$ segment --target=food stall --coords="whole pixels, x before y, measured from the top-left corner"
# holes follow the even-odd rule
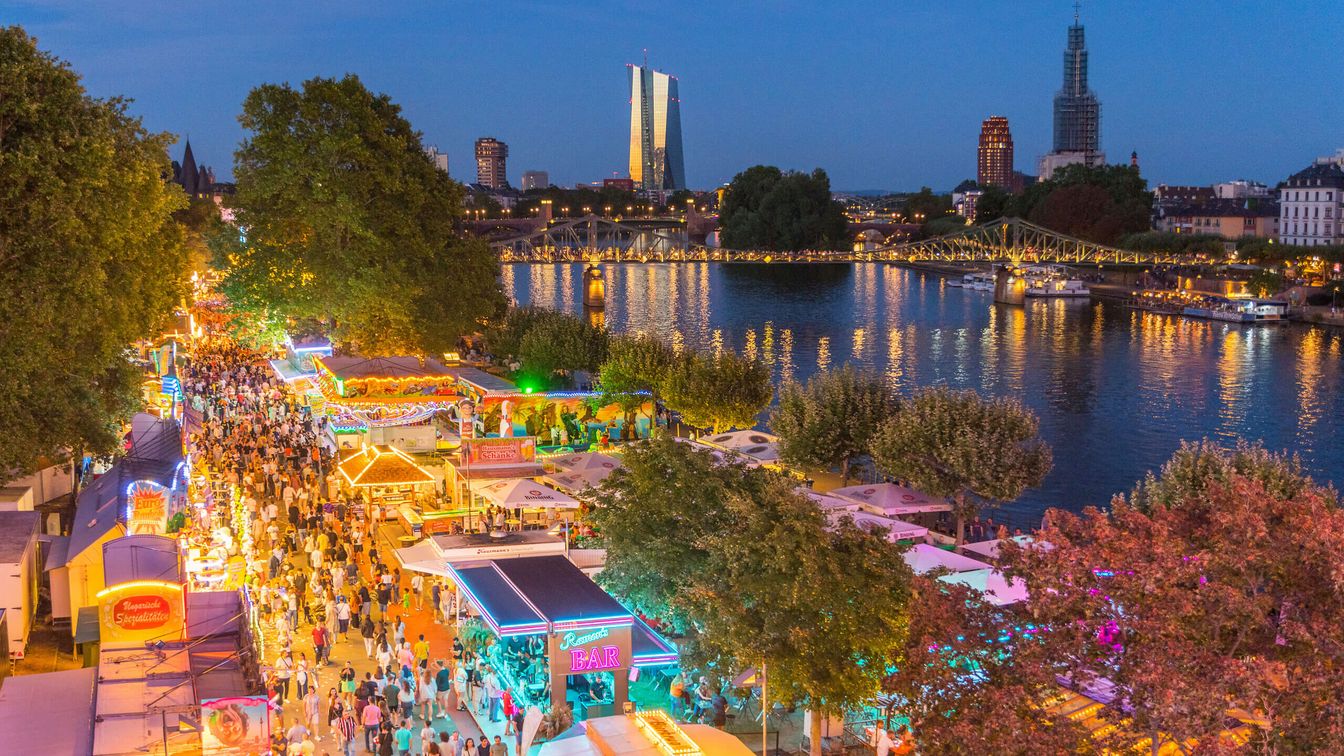
[[[348,487],[366,492],[369,506],[383,506],[381,514],[387,516],[389,507],[403,518],[412,532],[418,535],[422,525],[417,499],[432,496],[436,480],[430,472],[421,467],[406,453],[394,447],[383,445],[376,445],[344,452],[337,468]]]

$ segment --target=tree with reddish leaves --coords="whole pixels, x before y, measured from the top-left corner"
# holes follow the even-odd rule
[[[1344,738],[1344,516],[1333,492],[1304,478],[1292,460],[1245,446],[1226,451],[1205,443],[1182,448],[1159,476],[1143,481],[1130,500],[1116,496],[1109,512],[1090,508],[1080,516],[1054,511],[1040,536],[1051,548],[1003,548],[1007,573],[1024,578],[1031,593],[1026,609],[1033,622],[1050,627],[1023,654],[1051,672],[1067,675],[1079,683],[1102,677],[1114,683],[1117,699],[1105,715],[1129,720],[1125,728],[1151,737],[1154,754],[1161,739],[1179,743],[1183,752],[1221,752],[1232,747],[1220,734],[1240,727],[1248,733],[1254,753],[1330,753]]]
[[[894,710],[909,718],[922,754],[967,754],[1020,753],[1028,743],[1032,753],[1078,753],[1088,750],[1087,732],[1067,719],[1053,720],[1037,704],[1059,689],[1048,669],[1019,654],[1022,646],[1035,644],[1038,627],[1020,622],[984,600],[983,595],[963,585],[944,583],[926,575],[914,577],[908,633],[895,671],[883,680],[883,690],[895,697]]]

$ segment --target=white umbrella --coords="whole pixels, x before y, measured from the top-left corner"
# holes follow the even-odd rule
[[[830,495],[850,500],[860,504],[870,511],[889,516],[898,516],[904,514],[951,511],[951,506],[946,500],[938,499],[918,491],[890,483],[852,486],[829,491]]]
[[[591,469],[582,471],[566,472],[559,472],[547,475],[543,479],[546,483],[562,490],[577,493],[586,489],[599,487],[601,483],[612,471],[600,469]]]
[[[828,520],[833,526],[845,519],[850,519],[858,526],[881,531],[885,533],[888,540],[892,542],[922,537],[928,533],[926,528],[899,520],[885,517],[865,512],[854,512],[843,509],[831,509],[825,510]]]
[[[990,564],[926,544],[917,544],[903,553],[903,559],[915,573],[924,574],[939,569],[947,569],[959,573],[992,569]]]
[[[555,489],[528,479],[511,479],[490,484],[480,489],[479,493],[497,505],[507,508],[578,508],[579,502]]]
[[[983,593],[988,601],[995,606],[1006,606],[1028,599],[1028,593],[1023,579],[1015,578],[1010,582],[997,570],[983,569],[942,576],[938,579],[946,582],[963,584]]]
[[[700,443],[710,446],[735,452],[761,462],[771,462],[779,460],[778,437],[770,434],[752,430],[742,430],[698,438]]]
[[[590,470],[604,470],[608,472],[613,471],[621,466],[621,461],[614,457],[596,452],[580,452],[547,458],[543,460],[558,470],[568,472],[578,472]]]

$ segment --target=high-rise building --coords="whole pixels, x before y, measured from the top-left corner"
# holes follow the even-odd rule
[[[484,137],[477,140],[475,144],[475,154],[477,166],[477,183],[492,190],[501,190],[508,187],[506,168],[506,163],[508,152],[507,144],[492,137]]]
[[[548,174],[546,171],[526,171],[522,174],[521,183],[521,190],[526,191],[536,189],[547,189],[550,185]]]
[[[994,186],[1011,189],[1013,183],[1014,151],[1012,138],[1007,117],[993,116],[984,120],[979,139],[977,175],[977,182],[981,187]]]
[[[630,118],[630,177],[641,191],[648,193],[686,189],[684,170],[677,78],[655,71],[645,66],[628,65],[631,113]]]
[[[424,148],[426,154],[431,160],[437,168],[447,174],[449,173],[449,159],[448,154],[438,150],[437,146],[429,145]]]
[[[1053,151],[1040,160],[1040,177],[1047,180],[1058,168],[1071,164],[1101,165],[1106,161],[1100,145],[1100,102],[1088,86],[1088,53],[1085,46],[1084,30],[1075,11],[1075,22],[1068,30],[1067,45],[1063,58],[1063,86],[1054,98],[1053,139]]]

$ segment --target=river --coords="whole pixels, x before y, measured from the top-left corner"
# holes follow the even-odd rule
[[[1029,301],[1025,307],[995,306],[989,293],[948,287],[940,276],[882,264],[806,265],[705,264],[607,264],[605,322],[615,332],[650,332],[677,346],[711,350],[727,347],[763,359],[778,380],[805,380],[817,371],[849,362],[876,372],[898,393],[937,384],[1017,397],[1038,413],[1042,435],[1054,449],[1054,468],[1043,484],[1006,508],[1014,523],[1030,523],[1047,505],[1076,510],[1106,501],[1164,462],[1183,439],[1262,440],[1270,449],[1297,452],[1314,478],[1344,483],[1344,330],[1296,325],[1245,326],[1154,314],[1091,301]],[[504,265],[504,290],[515,301],[580,313],[582,265]]]

